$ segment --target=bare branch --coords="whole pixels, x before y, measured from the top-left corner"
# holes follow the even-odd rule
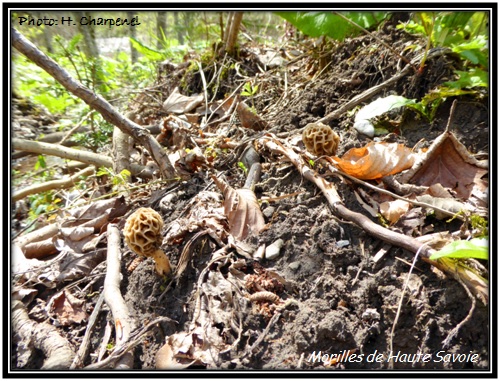
[[[96,94],[71,77],[69,73],[61,67],[53,60],[47,56],[15,29],[11,28],[12,46],[42,68],[66,88],[70,92],[81,99],[91,107],[99,112],[105,120],[117,127],[134,138],[138,143],[142,144],[151,155],[158,165],[163,178],[172,181],[177,177],[177,173],[160,144],[149,134],[148,130],[135,123],[122,115],[110,104],[102,97]]]

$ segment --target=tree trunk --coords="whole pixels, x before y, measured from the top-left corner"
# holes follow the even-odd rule
[[[235,47],[237,39],[240,26],[242,20],[243,14],[242,12],[233,12],[230,18],[230,22],[228,23],[226,35],[226,39],[225,50],[229,55],[233,55],[235,52]]]
[[[132,44],[132,42],[130,42],[131,56],[131,60],[132,64],[136,63],[138,58],[138,53],[135,49]],[[136,27],[134,26],[129,26],[129,34],[132,38],[136,39]],[[127,12],[127,19],[130,20],[134,17],[134,12]]]

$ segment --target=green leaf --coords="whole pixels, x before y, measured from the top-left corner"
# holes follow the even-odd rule
[[[154,61],[158,61],[166,59],[166,54],[163,53],[152,49],[142,44],[142,43],[135,39],[131,37],[129,37],[131,42],[133,46],[138,52],[142,54],[147,58]]]
[[[285,19],[305,34],[312,37],[328,36],[336,40],[342,41],[347,37],[357,35],[361,33],[361,29],[353,25],[341,17],[331,12],[275,12],[276,14]],[[387,12],[342,12],[344,16],[366,29],[379,24],[387,15]]]
[[[488,238],[476,238],[469,241],[455,241],[447,245],[437,252],[431,255],[429,259],[434,260],[445,257],[450,258],[472,258],[488,260]]]
[[[448,86],[453,89],[471,89],[475,87],[483,87],[487,88],[489,84],[489,77],[487,72],[478,68],[473,68],[468,71],[455,71],[455,74],[459,76],[458,80],[450,82],[445,82],[444,85]]]

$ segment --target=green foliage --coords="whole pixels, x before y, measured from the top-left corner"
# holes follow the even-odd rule
[[[167,55],[166,54],[146,46],[137,40],[131,37],[130,36],[130,40],[132,44],[134,49],[136,49],[139,53],[143,54],[146,58],[152,61],[161,61],[166,59]]]
[[[487,236],[488,234],[488,221],[484,218],[478,215],[474,214],[470,216],[470,223],[472,228],[479,231],[479,237]]]
[[[73,140],[82,146],[90,149],[96,151],[103,147],[110,142],[113,132],[114,126],[105,121],[100,114],[91,120],[92,126],[91,131],[76,133],[73,136]]]
[[[117,175],[112,169],[104,167],[100,167],[96,173],[96,177],[110,177],[110,179],[114,189],[118,188],[122,186],[128,187],[128,181],[131,176],[131,172],[127,170],[123,170]]]
[[[354,36],[360,34],[361,30],[338,15],[331,12],[274,12],[278,15],[285,19],[305,34],[312,37],[327,36],[333,39],[341,41],[348,37]],[[386,12],[342,12],[343,15],[358,25],[366,29],[376,26],[389,14]]]
[[[479,65],[484,69],[488,67],[488,50],[487,37],[488,33],[486,12],[461,12],[454,11],[450,12],[416,12],[412,20],[404,24],[398,25],[398,28],[403,29],[410,33],[422,34],[426,36],[428,40],[426,51],[433,47],[441,46],[451,48],[453,52],[458,53],[467,64]],[[426,56],[425,54],[420,66],[424,67]]]
[[[488,238],[475,238],[469,241],[459,240],[461,241],[455,241],[447,245],[437,252],[431,255],[429,259],[434,260],[441,258],[474,258],[488,260]]]
[[[48,213],[58,210],[60,208],[62,201],[61,199],[56,197],[53,191],[48,191],[37,194],[28,196],[30,207],[28,214],[28,219],[33,220],[39,217],[41,214]]]
[[[452,11],[448,12],[416,12],[411,20],[404,24],[398,26],[399,29],[403,29],[410,33],[422,34],[431,38],[432,47],[443,46],[451,47],[481,35],[487,35],[487,28],[485,20],[486,16],[486,12],[469,12]]]
[[[437,111],[439,107],[447,98],[452,97],[469,94],[473,94],[473,91],[460,89],[456,89],[445,86],[440,86],[432,90],[424,96],[420,102],[414,103],[410,103],[406,105],[409,108],[413,109],[423,116],[429,121],[435,120],[434,119]]]
[[[248,174],[248,170],[244,163],[242,162],[238,162],[237,164],[240,169],[242,169],[242,170],[246,176]]]
[[[250,97],[255,95],[258,91],[259,86],[257,85],[253,86],[250,82],[246,82],[242,89],[241,94],[243,96],[245,96]]]

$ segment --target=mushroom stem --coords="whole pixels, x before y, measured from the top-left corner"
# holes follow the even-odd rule
[[[160,249],[158,249],[150,256],[154,259],[155,263],[155,268],[157,272],[160,276],[167,275],[169,275],[172,271],[170,263],[168,258],[164,251]]]

